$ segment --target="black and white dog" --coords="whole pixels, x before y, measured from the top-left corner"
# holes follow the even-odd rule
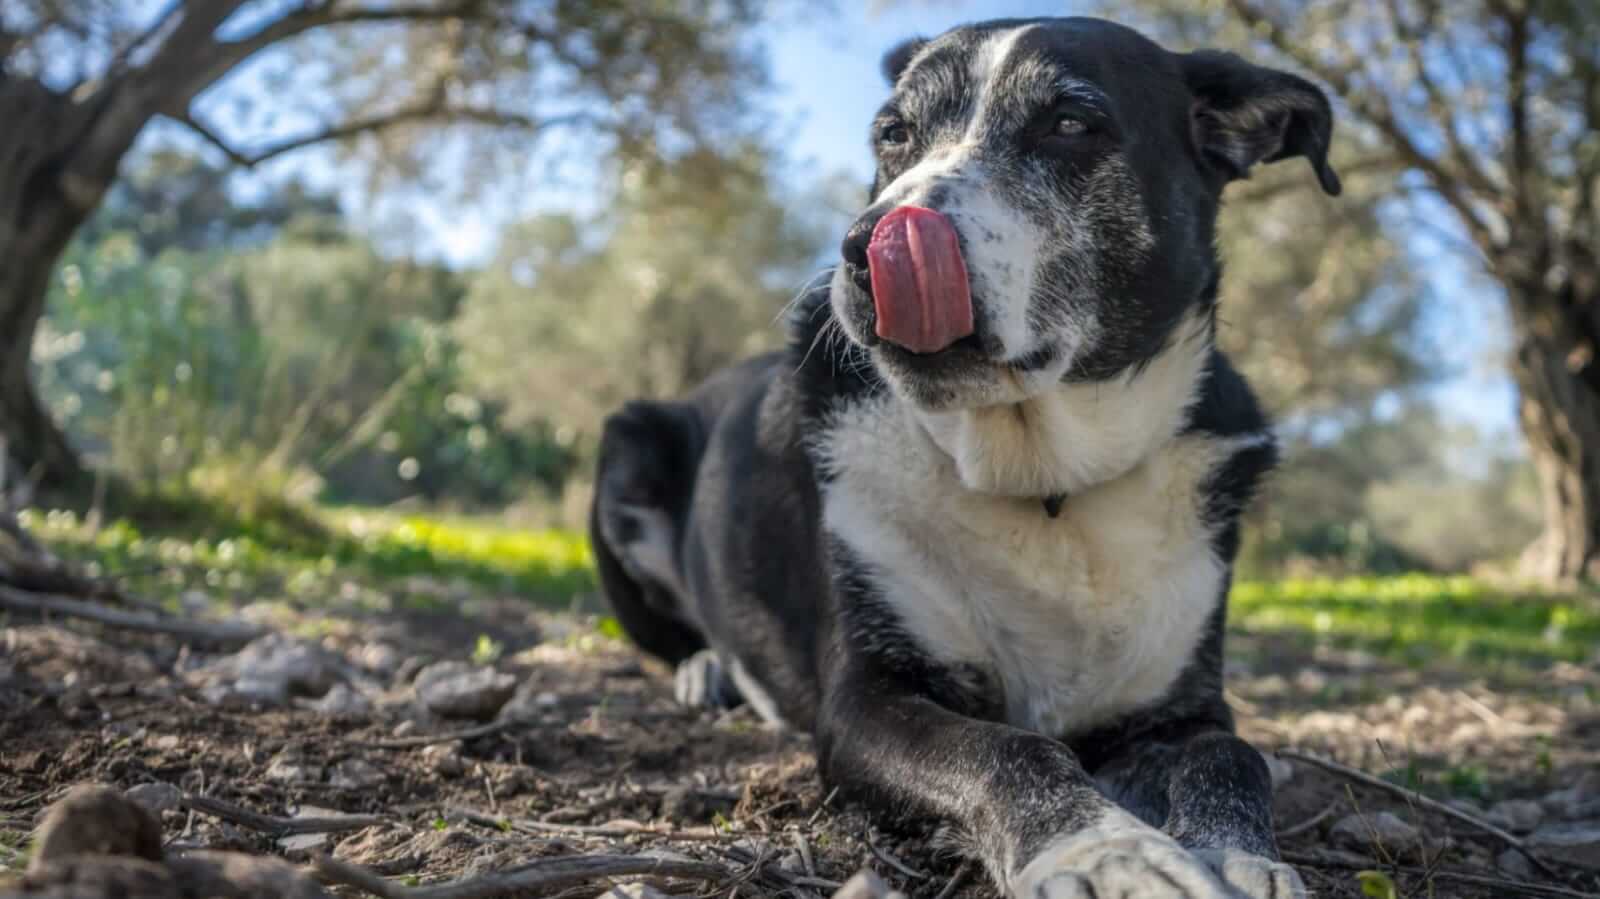
[[[1123,26],[1090,19],[992,21],[905,44],[884,60],[893,91],[872,127],[879,170],[870,206],[849,230],[833,278],[797,301],[790,349],[725,371],[679,402],[631,402],[606,422],[591,527],[605,591],[628,632],[647,650],[679,665],[679,698],[699,703],[751,702],[764,716],[813,732],[824,778],[885,816],[923,815],[953,823],[1005,892],[1018,897],[1291,897],[1305,892],[1294,870],[1276,860],[1267,769],[1259,754],[1236,736],[1222,693],[1223,625],[1242,508],[1276,457],[1270,428],[1246,384],[1214,345],[1219,267],[1213,229],[1223,188],[1258,163],[1303,155],[1329,194],[1340,187],[1326,160],[1332,125],[1328,99],[1308,81],[1218,52],[1171,53]]]

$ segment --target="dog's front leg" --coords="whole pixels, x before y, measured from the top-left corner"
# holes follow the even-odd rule
[[[1307,895],[1302,881],[1291,866],[1281,863],[1274,835],[1271,809],[1272,787],[1265,763],[1256,750],[1232,733],[1206,730],[1176,742],[1138,744],[1094,773],[1097,780],[1110,796],[1145,820],[1158,825],[1184,847],[1204,859],[1226,881],[1249,899],[1294,899]]]
[[[1206,863],[1180,846],[1173,838],[1116,806],[1103,795],[1070,750],[1060,742],[1009,726],[962,716],[924,697],[846,675],[825,700],[818,722],[819,753],[825,779],[877,807],[939,817],[961,826],[998,884],[1014,899],[1096,899],[1154,897],[1182,899],[1236,899],[1237,894],[1219,880]]]

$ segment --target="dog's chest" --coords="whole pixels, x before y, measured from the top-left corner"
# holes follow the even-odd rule
[[[1078,733],[1160,699],[1173,686],[1203,635],[1222,588],[1225,568],[1215,556],[1202,516],[1202,485],[1228,449],[1216,439],[1181,437],[1125,475],[1068,498],[1058,519],[1048,518],[1039,500],[985,495],[960,487],[952,462],[891,407],[859,406],[838,419],[820,445],[833,477],[824,488],[824,523],[868,568],[868,577],[926,653],[946,664],[977,667],[999,686],[1009,723],[1058,737]]]

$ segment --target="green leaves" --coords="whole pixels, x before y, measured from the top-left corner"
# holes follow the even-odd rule
[[[1392,879],[1386,874],[1380,871],[1372,870],[1364,870],[1356,873],[1355,876],[1361,887],[1362,895],[1371,899],[1399,899],[1399,893]]]

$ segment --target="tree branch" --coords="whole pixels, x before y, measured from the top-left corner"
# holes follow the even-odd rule
[[[1227,0],[1235,15],[1255,32],[1263,35],[1276,50],[1328,84],[1345,99],[1351,111],[1377,128],[1392,145],[1403,160],[1424,173],[1440,195],[1462,219],[1469,232],[1485,253],[1494,248],[1494,238],[1488,224],[1474,208],[1461,180],[1437,159],[1422,150],[1397,119],[1386,99],[1371,92],[1357,90],[1352,80],[1354,70],[1334,68],[1323,63],[1290,37],[1278,22],[1250,0]]]
[[[248,152],[235,148],[189,113],[169,117],[196,133],[202,139],[223,153],[234,166],[252,168],[279,156],[317,144],[341,141],[364,134],[380,132],[401,125],[424,121],[473,124],[536,131],[551,127],[575,125],[590,119],[585,113],[541,119],[524,114],[484,107],[454,105],[438,99],[428,100],[383,113],[354,118],[345,122],[291,138]]]

